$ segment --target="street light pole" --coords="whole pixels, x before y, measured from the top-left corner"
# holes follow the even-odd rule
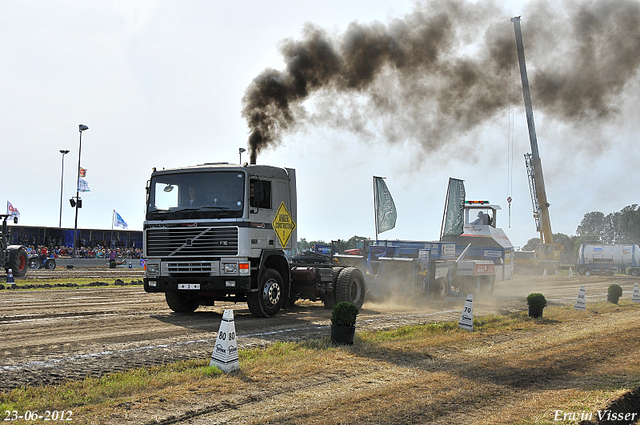
[[[81,154],[81,150],[82,132],[88,129],[88,126],[79,123],[79,130],[80,134],[79,139],[79,146],[78,165],[77,174],[76,193],[75,214],[74,237],[74,242],[73,257],[77,259],[77,234],[78,212],[80,202],[79,195],[79,188],[80,172],[81,168],[80,164]]]
[[[242,153],[246,151],[247,150],[243,148],[239,148],[239,160],[240,165],[242,165],[242,161],[241,159]]]
[[[62,212],[63,191],[64,171],[64,155],[70,152],[68,151],[70,150],[61,150],[59,151],[62,155],[62,159],[61,176],[61,181],[60,202],[60,211],[59,224],[59,228],[61,228]]]

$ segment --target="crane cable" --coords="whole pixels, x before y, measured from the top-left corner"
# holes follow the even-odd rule
[[[513,42],[511,42],[512,48],[513,66],[511,66],[509,76],[508,89],[509,125],[509,133],[507,143],[507,195],[509,222],[509,228],[511,228],[511,206],[513,190],[513,174],[514,152],[514,135],[515,107],[512,102],[515,91],[515,60],[516,56],[515,47],[515,42],[513,39],[515,36],[511,30],[511,25],[507,26]]]

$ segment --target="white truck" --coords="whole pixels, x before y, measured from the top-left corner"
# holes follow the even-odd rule
[[[619,245],[602,245],[582,244],[579,249],[576,265],[576,269],[580,275],[603,274],[613,274],[614,271],[618,270],[623,273],[627,272],[634,277],[640,275],[640,249],[637,244]]]
[[[213,305],[217,301],[246,302],[252,314],[259,317],[269,317],[301,298],[324,301],[329,307],[340,301],[349,301],[361,308],[365,294],[365,283],[361,272],[353,267],[335,267],[326,255],[309,255],[288,259],[284,251],[297,248],[297,214],[295,170],[262,165],[232,165],[225,162],[188,167],[153,171],[147,186],[146,219],[144,223],[144,254],[147,261],[143,288],[148,292],[164,292],[168,306],[176,312],[191,313],[200,305]]]
[[[268,317],[291,305],[298,299],[321,300],[329,309],[342,300],[362,307],[370,283],[375,292],[375,286],[384,285],[397,267],[379,267],[382,260],[370,257],[368,245],[363,255],[326,255],[308,252],[291,257],[286,256],[297,246],[297,228],[296,175],[293,169],[251,164],[214,163],[173,169],[154,170],[146,188],[146,216],[144,224],[144,255],[147,261],[143,288],[148,292],[164,292],[168,306],[175,312],[191,313],[201,305],[214,305],[215,301],[246,302],[253,316]],[[408,255],[397,253],[387,263],[401,264],[402,271],[414,276],[407,285],[424,288],[436,299],[453,294],[452,287],[463,287],[479,291],[485,281],[492,289],[495,276],[493,268],[477,272],[483,265],[467,270],[468,261],[455,262],[455,245],[436,242],[424,246],[433,254],[425,256],[432,265],[428,274],[418,260],[418,250],[412,249]],[[444,278],[435,279],[437,267],[445,269]]]

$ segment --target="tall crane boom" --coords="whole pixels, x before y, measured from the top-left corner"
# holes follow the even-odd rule
[[[532,105],[527,74],[520,20],[520,16],[511,18],[514,25],[518,58],[522,82],[523,93],[528,127],[531,150],[531,154],[525,154],[525,158],[529,180],[533,206],[533,211],[537,229],[540,233],[540,239],[545,253],[551,258],[554,245],[549,212],[549,205],[547,198],[538,146]]]

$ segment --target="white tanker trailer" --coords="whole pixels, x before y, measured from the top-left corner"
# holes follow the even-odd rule
[[[598,245],[582,244],[578,253],[578,259],[576,263],[576,268],[579,274],[583,275],[612,273],[617,270],[623,273],[627,272],[634,277],[640,275],[640,250],[639,246],[635,244],[621,245]]]

